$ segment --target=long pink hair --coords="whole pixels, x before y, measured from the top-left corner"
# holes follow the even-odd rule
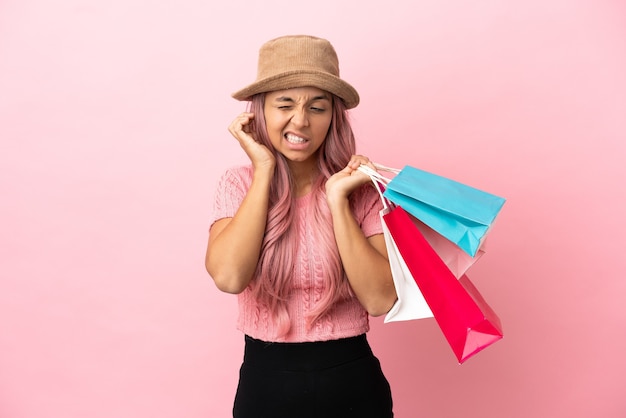
[[[289,333],[290,323],[286,307],[286,302],[289,296],[289,283],[295,270],[299,238],[295,216],[295,195],[293,189],[293,179],[285,157],[274,149],[268,137],[264,114],[264,94],[258,94],[251,99],[249,110],[256,115],[253,128],[257,140],[272,150],[276,158],[276,167],[270,190],[268,218],[260,258],[251,287],[252,294],[262,305],[267,307],[277,324],[279,337]],[[318,150],[318,166],[320,175],[314,180],[311,193],[311,205],[308,209],[313,214],[310,229],[313,233],[322,258],[321,273],[325,290],[308,318],[309,326],[324,316],[332,308],[335,303],[351,296],[352,292],[344,272],[333,232],[331,215],[325,199],[325,183],[330,176],[344,168],[355,153],[355,138],[347,116],[347,110],[342,100],[333,96],[332,119],[326,139]]]

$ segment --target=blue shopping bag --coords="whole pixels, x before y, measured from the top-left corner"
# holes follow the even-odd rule
[[[475,256],[489,230],[505,202],[504,198],[497,196],[453,180],[409,166],[405,166],[388,182],[384,195],[388,200],[402,207],[409,213],[440,234],[454,243],[471,256]]]

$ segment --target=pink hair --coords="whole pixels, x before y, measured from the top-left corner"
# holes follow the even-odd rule
[[[263,305],[267,307],[278,325],[278,336],[283,336],[289,332],[290,322],[286,307],[286,302],[289,296],[289,283],[295,269],[297,246],[299,239],[297,227],[298,223],[294,221],[295,196],[293,190],[293,180],[285,157],[274,149],[267,134],[264,112],[264,93],[253,96],[248,110],[255,114],[254,129],[257,140],[272,150],[276,158],[276,168],[270,190],[270,201],[265,235],[255,276],[251,284],[252,295]],[[344,272],[333,232],[331,215],[325,199],[325,183],[328,178],[345,167],[355,152],[355,138],[347,116],[346,106],[341,99],[333,97],[332,121],[326,138],[318,151],[318,166],[320,174],[312,185],[311,197],[312,231],[322,257],[321,275],[325,291],[317,302],[308,319],[309,326],[324,316],[332,308],[335,303],[350,296],[352,292]]]

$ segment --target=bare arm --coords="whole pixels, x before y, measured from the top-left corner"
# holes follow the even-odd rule
[[[370,181],[369,177],[357,171],[359,164],[368,162],[367,158],[355,156],[346,168],[329,179],[326,186],[327,192],[327,200],[332,214],[334,231],[341,259],[349,281],[359,301],[372,316],[379,316],[388,312],[397,298],[387,257],[385,242],[382,234],[366,238],[350,210],[348,196],[355,188]]]
[[[258,263],[265,230],[268,210],[270,183],[274,172],[275,162],[273,155],[267,148],[255,142],[247,128],[254,116],[249,113],[245,113],[236,118],[229,128],[230,132],[240,143],[252,161],[254,169],[253,179],[250,187],[242,203],[233,218],[220,219],[211,226],[205,261],[205,265],[207,270],[220,290],[230,293],[240,293],[247,287],[251,280]]]
[[[269,181],[256,171],[255,176],[249,190],[240,207],[233,218],[220,219],[211,226],[205,262],[207,270],[220,290],[229,293],[240,293],[246,288],[252,278],[258,262],[266,224],[269,190]]]

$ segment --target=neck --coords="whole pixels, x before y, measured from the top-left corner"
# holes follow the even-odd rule
[[[314,181],[319,174],[319,171],[316,163],[311,164],[301,163],[295,163],[291,162],[289,165],[294,184],[294,192],[297,198],[307,194],[311,191],[311,187]]]

